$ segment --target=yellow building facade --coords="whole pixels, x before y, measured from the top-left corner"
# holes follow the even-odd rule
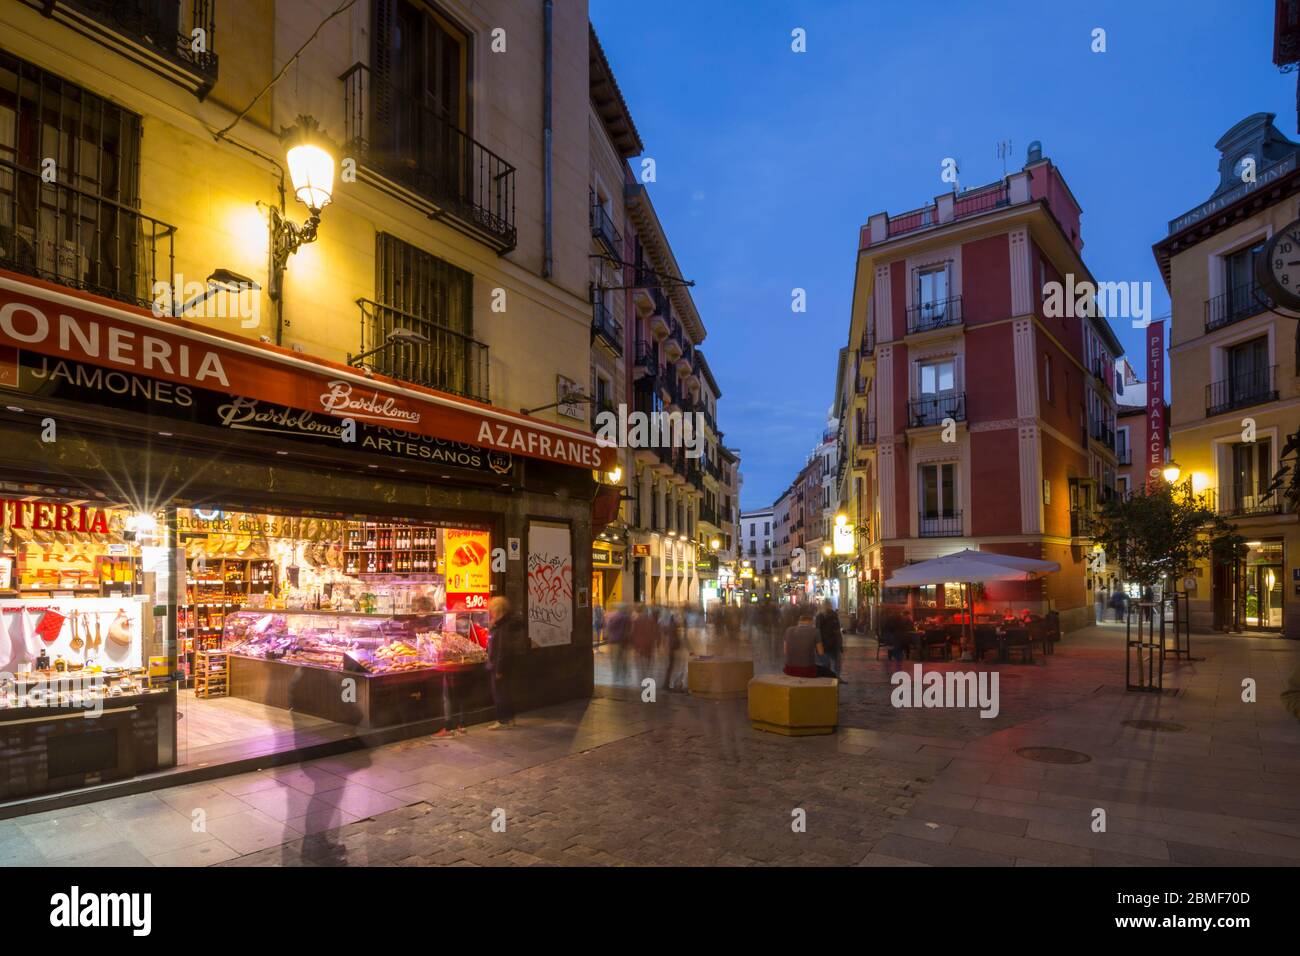
[[[1170,222],[1168,236],[1153,247],[1173,303],[1168,346],[1172,400],[1170,438],[1172,455],[1180,469],[1179,483],[1187,482],[1245,537],[1248,552],[1242,561],[1213,556],[1187,581],[1192,627],[1231,631],[1269,631],[1300,638],[1300,526],[1279,495],[1267,490],[1282,464],[1281,452],[1300,422],[1300,383],[1295,320],[1277,313],[1255,283],[1254,267],[1264,242],[1298,217],[1300,144],[1289,141],[1273,124],[1274,115],[1259,113],[1240,121],[1218,141],[1220,183],[1209,199]]]
[[[363,331],[367,315],[408,312],[396,291],[383,289],[384,254],[411,249],[425,266],[450,266],[471,278],[463,333],[486,360],[465,377],[427,382],[508,409],[555,402],[559,377],[584,385],[588,381],[591,313],[588,297],[588,28],[585,3],[556,4],[551,28],[552,88],[548,214],[543,89],[545,28],[542,5],[364,0],[331,19],[338,3],[310,1],[241,0],[213,5],[210,22],[181,24],[185,33],[198,29],[217,60],[209,91],[200,100],[186,74],[164,58],[152,66],[102,40],[113,32],[92,22],[72,27],[73,10],[48,19],[37,4],[10,3],[0,10],[0,45],[6,53],[139,116],[138,209],[171,231],[177,292],[222,268],[257,282],[256,321],[214,316],[238,308],[222,294],[183,315],[190,320],[340,362],[378,343]],[[317,239],[289,256],[280,309],[270,297],[268,209],[281,204],[285,148],[280,133],[304,115],[314,118],[336,147],[339,162],[332,200],[322,213]],[[404,144],[398,138],[429,124],[437,98],[413,107],[395,84],[392,97],[376,97],[383,34],[399,28],[422,30],[452,76],[442,94],[454,103],[432,143]],[[448,184],[407,175],[419,149],[441,150],[465,163],[465,182]],[[285,216],[301,224],[308,212],[286,184]],[[150,278],[166,282],[169,269],[160,262]],[[292,63],[287,62],[319,26],[319,33]],[[539,416],[564,422],[550,409]],[[434,70],[413,60],[411,70]],[[397,241],[386,251],[381,235]]]

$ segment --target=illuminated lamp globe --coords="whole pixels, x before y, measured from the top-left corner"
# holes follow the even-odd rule
[[[335,160],[328,142],[315,120],[305,116],[299,118],[298,125],[287,134],[288,147],[286,159],[295,196],[314,213],[318,213],[323,207],[331,202],[334,184]]]
[[[1181,468],[1176,461],[1170,460],[1163,469],[1162,474],[1164,478],[1169,484],[1173,484],[1177,482],[1181,474]]]

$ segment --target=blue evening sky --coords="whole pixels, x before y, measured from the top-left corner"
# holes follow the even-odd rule
[[[1032,139],[1058,165],[1083,209],[1084,259],[1099,280],[1152,282],[1155,318],[1169,314],[1169,301],[1150,250],[1172,218],[1205,200],[1217,185],[1217,139],[1238,120],[1257,111],[1275,112],[1281,133],[1296,139],[1296,79],[1271,65],[1273,0],[1100,0],[1088,3],[1033,0],[923,3],[882,0],[590,0],[590,13],[658,175],[650,192],[709,333],[704,348],[723,393],[718,418],[727,444],[741,451],[744,509],[766,506],[788,485],[818,439],[833,395],[836,352],[846,342],[858,229],[872,213],[909,211],[950,188],[938,178],[943,158],[957,158],[963,185],[981,185],[1002,177],[997,141],[1012,140],[1008,171],[1019,169]],[[1116,332],[1132,353],[1140,342],[1128,322],[1116,320]],[[807,289],[808,311],[791,313],[791,289]],[[807,53],[791,52],[791,30],[807,32]],[[1105,28],[1107,52],[1091,53],[1093,28]]]

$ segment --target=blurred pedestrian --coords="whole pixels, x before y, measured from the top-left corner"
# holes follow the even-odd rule
[[[637,608],[631,623],[631,643],[636,665],[635,680],[638,682],[648,675],[653,658],[654,650],[659,638],[659,631],[655,608],[640,604]]]
[[[665,655],[665,687],[670,691],[685,691],[685,662],[688,656],[684,632],[679,619],[683,615],[670,607],[660,621],[660,625]]]
[[[596,603],[593,607],[593,631],[595,643],[600,643],[604,641],[605,619],[605,609],[603,604]]]
[[[626,678],[629,649],[630,618],[624,605],[619,604],[614,606],[606,621],[607,638],[611,648],[612,674],[615,684],[621,684]]]
[[[491,623],[487,667],[491,677],[492,694],[496,710],[496,720],[486,729],[495,730],[514,727],[516,723],[510,680],[514,660],[522,650],[523,641],[527,640],[525,628],[521,617],[512,611],[509,601],[503,596],[498,595],[489,602],[489,613]]]
[[[839,617],[830,600],[825,600],[815,620],[829,668],[839,677],[841,671],[843,647],[843,639]]]

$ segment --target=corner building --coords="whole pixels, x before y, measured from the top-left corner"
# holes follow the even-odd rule
[[[861,230],[849,341],[836,408],[853,423],[844,429],[846,469],[840,484],[840,505],[857,527],[859,584],[878,604],[902,601],[905,594],[882,591],[882,584],[902,565],[970,548],[1058,561],[1063,571],[1036,582],[988,585],[983,604],[1060,612],[1063,629],[1090,624],[1093,615],[1082,517],[1114,488],[1116,466],[1113,367],[1121,348],[1105,318],[1046,315],[1045,290],[1050,283],[1094,281],[1082,258],[1081,209],[1057,167],[1033,144],[1025,167],[993,184],[937,197],[931,204],[900,214],[876,213]],[[941,606],[958,604],[957,589],[927,588],[921,599]]]

